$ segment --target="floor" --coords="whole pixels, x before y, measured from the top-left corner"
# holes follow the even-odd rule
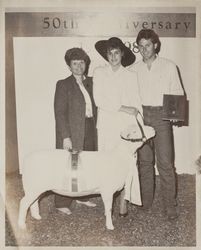
[[[72,205],[72,214],[68,216],[56,210],[54,206],[54,196],[52,192],[48,192],[41,198],[40,205],[40,212],[43,220],[38,221],[32,218],[29,212],[27,218],[27,231],[19,230],[17,226],[17,219],[19,206],[19,202],[23,195],[21,177],[14,173],[6,177],[6,195],[7,199],[6,206],[6,224],[5,229],[6,233],[5,238],[5,242],[6,246],[187,246],[196,246],[196,214],[195,175],[178,175],[178,202],[180,215],[175,221],[168,221],[162,209],[159,187],[159,177],[156,178],[156,189],[154,202],[152,207],[149,211],[144,211],[134,205],[128,204],[129,215],[123,219],[118,216],[118,207],[119,197],[116,195],[113,211],[113,219],[115,230],[112,231],[106,230],[103,203],[100,196],[95,196],[90,199],[98,205],[94,208],[89,208],[74,201]]]

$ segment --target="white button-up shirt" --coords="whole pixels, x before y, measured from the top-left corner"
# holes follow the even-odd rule
[[[163,58],[157,56],[155,60],[153,61],[150,69],[148,69],[147,64],[142,61],[140,61],[130,66],[129,69],[130,70],[137,73],[138,77],[138,81],[142,103],[143,105],[148,106],[163,106],[163,94],[183,95],[184,93],[181,84],[176,66],[173,62],[167,59]]]
[[[93,115],[92,106],[91,99],[88,92],[87,91],[84,86],[82,82],[80,82],[75,76],[78,85],[83,95],[85,100],[86,110],[85,116],[88,118],[92,117]]]

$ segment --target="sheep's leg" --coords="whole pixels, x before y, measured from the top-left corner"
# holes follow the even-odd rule
[[[18,221],[18,225],[20,229],[26,229],[26,221],[27,211],[29,207],[33,202],[39,195],[33,197],[33,194],[32,196],[28,195],[30,196],[25,195],[21,200],[20,203],[19,212]]]
[[[114,228],[112,220],[112,208],[113,194],[104,193],[106,194],[101,194],[102,196],[103,201],[105,209],[106,223],[106,225],[107,229],[111,230],[115,229]]]
[[[31,213],[31,216],[37,220],[40,220],[41,218],[39,211],[39,206],[38,199],[31,205],[30,209]]]

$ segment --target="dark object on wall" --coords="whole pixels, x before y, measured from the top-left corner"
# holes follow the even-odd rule
[[[163,112],[164,112],[163,116],[163,120],[175,120],[183,122],[185,122],[187,117],[188,103],[185,95],[164,95],[163,98]]]

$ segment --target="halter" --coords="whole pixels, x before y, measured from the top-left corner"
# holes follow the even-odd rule
[[[121,138],[127,141],[134,142],[146,142],[147,140],[146,136],[145,135],[144,131],[141,124],[140,123],[137,117],[136,116],[136,120],[141,132],[142,136],[141,138],[131,139],[125,139],[125,138],[121,136]],[[139,113],[141,115],[142,119],[143,119],[142,115]]]

